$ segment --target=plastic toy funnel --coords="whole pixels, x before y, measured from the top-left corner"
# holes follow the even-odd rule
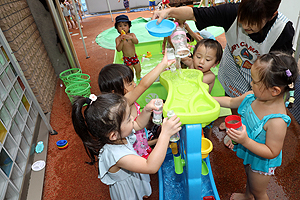
[[[203,77],[203,73],[199,70],[193,69],[182,69],[180,74],[178,71],[172,72],[170,70],[162,72],[160,76],[160,81],[163,86],[167,89],[168,95],[165,103],[163,109],[163,113],[166,118],[168,110],[173,110],[180,119],[182,124],[202,124],[203,127],[210,123],[212,121],[218,118],[220,111],[220,106],[218,102],[212,98],[208,91],[208,85],[202,82]]]
[[[183,172],[183,168],[185,165],[185,160],[183,159],[181,159],[181,155],[177,156],[173,155],[174,160],[175,172],[177,174],[182,174]]]
[[[201,151],[202,155],[202,159],[206,158],[211,151],[212,151],[213,147],[212,143],[209,139],[205,138],[202,138]]]

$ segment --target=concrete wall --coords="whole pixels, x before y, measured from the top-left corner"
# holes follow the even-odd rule
[[[30,86],[42,108],[45,113],[51,111],[57,81],[57,77],[51,63],[46,49],[43,43],[42,38],[30,10],[26,0],[9,0],[4,1],[0,1],[0,27],[4,34]]]
[[[47,52],[53,68],[54,68],[56,74],[59,75],[59,73],[65,70],[70,68],[68,61],[65,54],[62,49],[61,44],[54,25],[50,12],[46,8],[48,9],[46,2],[44,0],[44,5],[42,4],[40,0],[28,0],[28,5],[30,9],[32,15],[39,31],[41,37],[44,45]]]

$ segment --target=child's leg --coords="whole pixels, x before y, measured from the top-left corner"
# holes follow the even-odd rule
[[[233,200],[269,200],[268,196],[266,192],[269,181],[270,181],[271,175],[265,175],[257,173],[252,171],[249,165],[247,165],[246,164],[245,169],[247,175],[247,179],[246,192],[244,193],[233,193],[230,199]]]
[[[71,23],[70,18],[69,16],[65,16],[66,22],[68,26],[69,29],[73,28],[73,24]]]
[[[72,16],[72,21],[74,21],[75,27],[78,28],[79,27],[75,16],[73,14]]]
[[[136,68],[135,69],[135,72],[137,81],[139,81],[141,77],[141,67],[140,63],[138,63],[132,67]]]

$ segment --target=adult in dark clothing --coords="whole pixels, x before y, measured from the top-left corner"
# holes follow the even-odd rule
[[[284,51],[292,55],[292,41],[295,32],[291,22],[282,14],[277,11],[281,0],[242,0],[242,3],[228,3],[213,7],[205,7],[195,8],[186,7],[172,8],[155,12],[152,18],[158,18],[158,22],[167,17],[171,17],[181,19],[194,20],[198,30],[211,26],[220,26],[224,28],[227,42],[219,68],[218,78],[226,92],[230,97],[239,96],[247,91],[251,90],[251,67],[257,57],[274,50]]]

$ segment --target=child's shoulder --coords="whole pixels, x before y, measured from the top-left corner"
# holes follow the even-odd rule
[[[203,76],[208,76],[215,77],[215,75],[211,70],[211,69],[203,73]]]
[[[132,33],[126,33],[129,35],[134,35],[135,37],[135,34],[131,32]]]

